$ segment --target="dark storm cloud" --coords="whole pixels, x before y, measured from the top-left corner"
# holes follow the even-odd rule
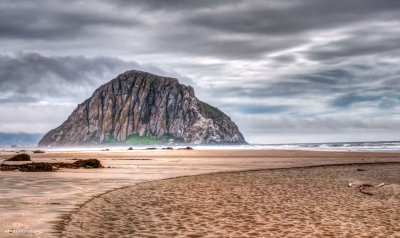
[[[102,57],[89,59],[84,57],[48,57],[35,53],[30,54],[21,54],[13,57],[7,56],[0,56],[0,90],[3,92],[12,92],[16,95],[24,95],[35,94],[41,97],[48,96],[53,96],[66,97],[82,93],[82,91],[76,89],[89,87],[90,85],[99,83],[112,73],[116,74],[124,71],[130,68],[137,68],[138,64],[134,62],[129,63],[116,58]]]
[[[89,0],[84,3],[74,0],[64,4],[50,0],[28,1],[8,1],[0,3],[0,39],[10,39],[27,40],[32,39],[53,41],[54,39],[73,40],[75,48],[80,42],[93,40],[93,47],[117,50],[115,42],[124,41],[133,36],[128,33],[137,34],[131,40],[134,44],[135,51],[145,54],[172,54],[189,55],[227,59],[259,59],[267,54],[306,44],[312,36],[318,36],[320,31],[346,28],[357,24],[395,20],[400,17],[400,2],[396,1],[361,0],[351,1],[307,0],[295,0],[286,2],[253,0],[247,1],[236,0],[200,1],[175,0],[171,1],[152,0],[148,1],[101,1]],[[358,32],[348,39],[314,47],[302,53],[313,60],[323,60],[331,58],[389,51],[399,46],[398,35],[385,32],[384,27],[380,38],[372,37],[368,40],[363,32]],[[297,56],[277,56],[275,60],[293,61]],[[109,28],[122,30],[110,34]],[[382,30],[375,28],[370,32]],[[85,50],[91,47],[85,44]]]
[[[35,53],[29,54],[21,54],[14,56],[8,56],[0,55],[0,90],[2,94],[0,97],[0,103],[23,103],[39,101],[47,97],[56,98],[75,98],[80,99],[89,96],[91,92],[102,84],[114,78],[119,74],[132,69],[144,70],[152,72],[156,74],[180,77],[176,75],[164,71],[152,65],[141,65],[132,61],[126,61],[116,58],[106,57],[88,58],[80,56],[70,57],[50,57]],[[180,82],[187,83],[191,83],[190,78],[183,78]]]
[[[194,25],[199,25],[208,28],[212,28],[228,32],[237,32],[274,35],[285,34],[296,34],[302,32],[336,27],[348,24],[353,24],[363,20],[378,19],[380,18],[396,20],[399,16],[399,12],[400,2],[396,1],[363,0],[351,1],[307,0],[302,1],[296,1],[284,2],[275,5],[266,3],[265,1],[243,1],[243,5],[239,5],[227,9],[211,11],[207,11],[202,14],[196,15],[190,18],[190,22]]]
[[[213,3],[199,1],[206,10],[178,14],[181,20],[166,33],[160,35],[163,40],[155,43],[161,48],[189,54],[204,55],[235,59],[241,58],[252,59],[261,57],[269,53],[305,44],[313,36],[317,36],[323,30],[341,30],[357,24],[366,25],[376,22],[397,20],[400,16],[400,2],[396,1],[361,0],[353,1],[308,0],[284,2],[268,2],[255,0],[232,4],[225,4],[222,8],[215,7]],[[383,25],[382,29],[372,28],[370,32],[382,31],[381,38],[374,35],[368,37],[367,32],[355,32],[353,36],[345,40],[330,44],[318,46],[304,53],[314,60],[322,60],[335,57],[354,56],[384,52],[399,48],[398,34],[386,32]],[[147,7],[173,11],[175,4],[167,5],[157,1],[150,1]],[[198,7],[187,3],[192,1],[177,1],[179,6]],[[175,28],[186,29],[182,32],[174,32]],[[222,34],[226,36],[223,38],[217,36]]]
[[[282,55],[273,57],[270,58],[279,63],[290,63],[295,62],[296,58],[296,56],[292,55]]]
[[[269,2],[252,0],[231,2],[219,1],[186,1],[176,0],[171,3],[167,1],[123,1],[123,6],[128,5],[133,7],[156,10],[161,10],[168,14],[165,21],[159,20],[159,28],[149,28],[155,35],[148,43],[166,53],[171,52],[187,55],[214,57],[225,59],[241,59],[256,60],[270,53],[288,49],[305,44],[325,30],[344,30],[349,29],[351,37],[330,43],[317,45],[302,52],[303,56],[317,61],[349,56],[359,56],[390,51],[399,47],[398,34],[388,31],[385,25],[367,30],[350,29],[352,27],[367,26],[373,23],[396,21],[400,16],[400,2],[396,1],[361,0],[355,1],[303,0],[284,2],[273,1]],[[297,57],[293,55],[287,58],[276,56],[276,60],[292,61]],[[185,9],[189,11],[177,11]],[[377,32],[381,32],[377,38]]]
[[[171,51],[176,53],[193,55],[207,57],[217,57],[217,58],[237,60],[238,59],[256,59],[262,57],[267,53],[274,52],[296,46],[297,44],[306,43],[305,39],[300,36],[292,36],[289,38],[279,37],[281,38],[270,38],[266,39],[254,37],[242,39],[243,38],[228,37],[230,38],[219,37],[219,32],[213,32],[207,29],[191,29],[189,27],[185,30],[180,29],[179,32],[172,29],[169,31],[162,34],[162,40],[156,40],[151,43],[164,51]],[[182,26],[186,29],[187,26]]]
[[[75,6],[76,1],[70,1],[67,6],[57,5],[56,2],[48,0],[28,1],[9,1],[7,0],[0,3],[0,39],[18,38],[19,39],[62,39],[80,37],[84,34],[88,34],[94,29],[102,27],[130,27],[140,25],[140,21],[132,17],[129,19],[116,14],[108,14],[91,9],[89,11],[85,10],[83,6]]]
[[[377,55],[389,52],[398,51],[400,50],[400,35],[397,34],[389,35],[390,33],[385,32],[381,32],[382,35],[376,36],[376,32],[380,30],[375,30],[374,34],[373,32],[364,33],[353,33],[354,35],[345,39],[336,41],[322,46],[316,46],[309,50],[307,54],[310,59],[316,61],[320,61],[329,60],[359,56],[372,55]]]

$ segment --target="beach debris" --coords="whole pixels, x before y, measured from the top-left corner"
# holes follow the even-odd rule
[[[368,191],[365,190],[368,188],[380,187],[384,186],[384,183],[382,183],[380,184],[375,186],[371,184],[363,184],[359,186],[359,190],[360,192],[370,196],[374,195],[374,194]]]
[[[86,168],[104,168],[101,164],[99,160],[95,159],[87,159],[85,160],[78,160],[72,163],[58,162],[60,163],[46,163],[48,162],[33,163],[17,165],[9,165],[1,164],[0,166],[0,170],[3,171],[7,171],[18,170],[22,172],[47,172],[56,170],[60,168],[69,168],[73,169]]]
[[[30,164],[14,165],[6,165],[2,164],[0,167],[2,172],[3,171],[7,171],[18,170],[22,172],[47,172],[55,170],[52,164],[53,163],[28,163]]]
[[[188,146],[184,148],[178,148],[178,150],[193,150],[193,148]]]
[[[20,154],[16,155],[9,159],[5,160],[6,161],[31,161],[30,156],[27,154]]]
[[[165,150],[173,150],[173,148],[171,147],[166,147],[161,149]]]
[[[129,147],[128,150],[135,150],[131,147]]]
[[[39,150],[34,150],[33,153],[45,153],[45,151]]]
[[[350,182],[348,185],[348,187],[352,187],[352,183]]]
[[[103,168],[99,160],[95,159],[88,159],[84,160],[80,160],[76,161],[72,164],[75,164],[73,165],[79,168],[81,167],[88,168]]]
[[[367,170],[359,168],[355,171],[365,171]]]

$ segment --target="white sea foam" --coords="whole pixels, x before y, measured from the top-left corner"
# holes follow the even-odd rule
[[[387,141],[383,142],[344,142],[322,143],[305,143],[283,144],[259,144],[237,145],[188,145],[197,150],[233,150],[237,149],[250,150],[295,150],[318,151],[333,151],[366,152],[400,152],[400,141]],[[119,146],[110,146],[88,147],[74,147],[68,148],[64,147],[56,148],[43,148],[41,149],[56,151],[98,151],[108,149],[111,151],[125,151],[131,146],[136,150],[143,150],[150,147],[157,148],[157,150],[167,147],[171,147],[174,149],[183,148],[187,147],[184,145],[123,145]],[[19,146],[15,148],[7,147],[0,147],[1,150],[13,150],[17,151],[24,150],[34,150],[38,148],[30,146],[30,147]]]

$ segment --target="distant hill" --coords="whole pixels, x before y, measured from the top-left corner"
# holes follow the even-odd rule
[[[164,77],[141,71],[132,70],[124,73],[97,89],[90,98],[80,104],[76,108],[63,124],[47,133],[39,143],[39,146],[62,146],[87,144],[91,145],[108,144],[160,144],[172,142],[195,144],[246,144],[245,139],[234,122],[224,113],[220,110],[199,100],[195,96],[193,87],[180,84],[176,78]]]
[[[43,135],[38,133],[33,134],[25,133],[6,133],[0,132],[0,146],[7,146],[7,147],[12,145],[23,146],[36,146],[38,142],[39,142]]]

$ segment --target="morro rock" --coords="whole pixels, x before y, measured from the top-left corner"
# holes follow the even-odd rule
[[[218,109],[203,102],[196,98],[192,87],[181,84],[174,78],[164,77],[140,71],[133,70],[125,72],[114,79],[98,88],[89,99],[78,105],[64,123],[46,134],[39,143],[39,146],[62,146],[85,145],[96,145],[110,143],[148,143],[176,142],[196,144],[242,144],[246,143],[236,124],[228,116]]]

